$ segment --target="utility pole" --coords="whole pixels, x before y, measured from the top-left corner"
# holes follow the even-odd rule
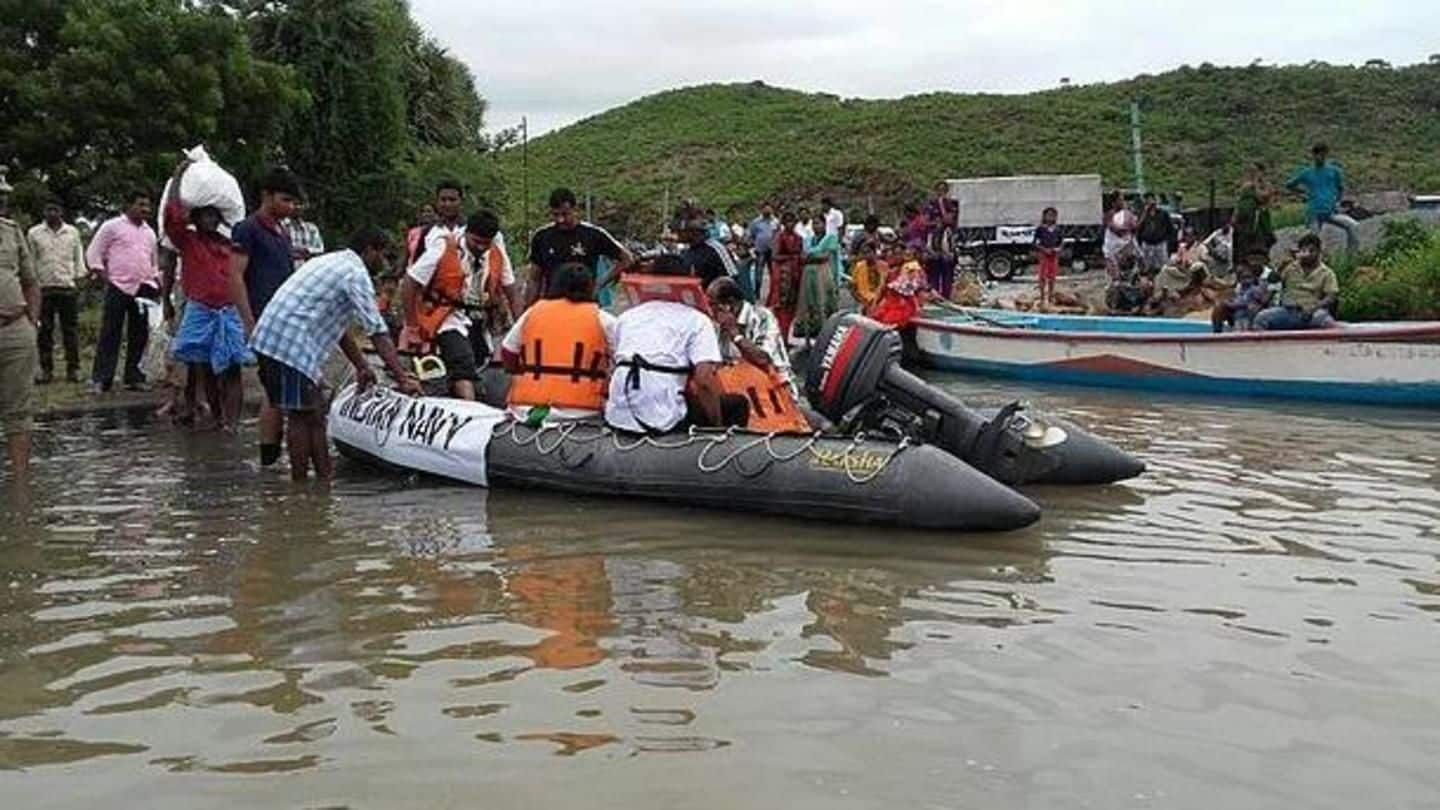
[[[1131,119],[1132,141],[1134,176],[1134,182],[1136,191],[1143,196],[1146,190],[1144,179],[1141,126],[1140,104],[1138,100],[1133,100],[1130,105]]]
[[[529,205],[530,201],[528,179],[528,118],[523,115],[521,123],[522,159],[522,224],[526,256],[526,260],[530,259],[528,252],[530,241]]]

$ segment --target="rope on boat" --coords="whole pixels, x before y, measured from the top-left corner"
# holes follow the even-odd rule
[[[773,433],[758,434],[716,461],[710,461],[711,452],[745,435],[733,427],[720,432],[702,431],[692,426],[679,441],[663,441],[653,436],[640,434],[632,441],[626,441],[620,432],[591,423],[575,422],[541,425],[528,435],[523,435],[516,429],[523,423],[508,420],[495,428],[493,438],[507,438],[518,446],[533,446],[539,456],[550,456],[568,445],[589,445],[609,439],[618,452],[627,453],[646,446],[662,450],[680,450],[699,444],[703,445],[696,459],[697,470],[706,474],[719,473],[732,465],[738,475],[748,479],[758,477],[775,464],[790,462],[807,452],[819,458],[816,446],[822,436],[820,432],[812,433],[791,452],[780,452],[774,445],[775,437],[789,434]],[[840,455],[839,465],[850,481],[858,485],[867,484],[883,473],[900,454],[911,446],[910,438],[902,435],[881,463],[867,471],[860,468],[858,451],[869,440],[864,432],[853,435]],[[757,468],[746,470],[741,459],[758,448],[764,450],[764,462]],[[583,428],[595,429],[593,435],[575,435]],[[588,460],[588,455],[583,461],[566,467],[574,468]],[[553,441],[545,440],[553,435]]]

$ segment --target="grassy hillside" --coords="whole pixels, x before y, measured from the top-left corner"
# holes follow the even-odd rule
[[[533,140],[528,151],[531,223],[541,214],[545,192],[561,183],[594,197],[597,218],[616,228],[642,233],[654,230],[667,188],[672,204],[689,195],[722,211],[748,212],[757,200],[812,201],[829,191],[850,210],[863,210],[869,194],[886,217],[944,177],[1032,173],[1101,172],[1108,186],[1130,186],[1129,101],[1138,97],[1143,103],[1147,186],[1184,192],[1189,202],[1200,203],[1213,175],[1223,200],[1236,185],[1244,160],[1264,160],[1278,182],[1301,160],[1312,141],[1327,140],[1357,189],[1440,190],[1440,62],[1401,68],[1329,66],[1218,68],[1207,65],[1124,81],[1018,95],[932,93],[893,100],[849,100],[752,84],[700,86],[658,93]],[[502,158],[512,217],[519,218],[520,149],[512,148]]]

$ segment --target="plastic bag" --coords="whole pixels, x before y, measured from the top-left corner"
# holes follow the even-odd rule
[[[156,382],[166,379],[171,336],[163,316],[163,309],[161,303],[138,297],[135,302],[140,306],[149,324],[149,335],[140,362],[140,370],[147,381]]]
[[[232,226],[245,218],[245,202],[238,182],[235,177],[210,158],[203,145],[198,145],[184,152],[185,157],[193,162],[184,174],[179,192],[179,199],[188,208],[213,206],[219,210],[223,225]],[[172,178],[166,185],[162,194],[162,201],[168,201],[174,192]],[[164,234],[164,207],[162,203],[160,215],[160,233]],[[162,244],[173,249],[167,238],[162,240]]]

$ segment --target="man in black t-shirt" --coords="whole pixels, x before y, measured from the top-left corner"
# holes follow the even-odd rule
[[[552,222],[536,230],[530,242],[527,290],[526,297],[527,307],[545,294],[552,272],[565,264],[580,263],[594,273],[601,256],[611,259],[616,270],[633,263],[633,254],[602,228],[579,220],[575,194],[567,188],[559,188],[550,193],[549,204]],[[600,279],[602,284],[609,279]]]
[[[697,219],[684,221],[681,226],[681,236],[688,245],[681,257],[683,263],[688,269],[690,274],[699,278],[703,286],[707,288],[711,282],[720,277],[734,277],[737,271],[733,259],[724,245],[708,238],[708,233],[704,222]]]

